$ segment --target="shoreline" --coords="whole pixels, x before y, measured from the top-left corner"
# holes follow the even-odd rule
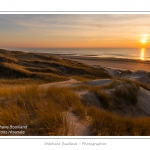
[[[49,55],[55,56],[63,59],[67,59],[76,61],[87,64],[87,65],[94,66],[99,66],[104,68],[108,68],[112,69],[121,70],[126,71],[124,70],[129,70],[133,72],[140,70],[141,70],[145,71],[150,72],[150,60],[131,59],[127,58],[123,58],[107,57],[97,57],[94,55],[81,55],[77,56],[68,54],[44,53],[35,52],[36,54],[40,54]],[[29,53],[34,53],[32,52],[26,52]],[[0,49],[0,50],[4,50],[5,49]],[[24,52],[22,51],[17,51],[20,52]],[[90,57],[93,56],[95,57]]]
[[[149,72],[150,72],[150,61],[146,60],[129,59],[122,58],[106,57],[96,57],[80,56],[63,55],[61,54],[51,54],[53,55],[63,59],[68,59],[84,63],[91,66],[97,65],[95,66],[99,66],[98,65],[102,67],[115,69],[124,70],[128,70],[132,71],[143,70]]]

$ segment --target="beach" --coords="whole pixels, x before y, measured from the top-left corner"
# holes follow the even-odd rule
[[[132,71],[143,70],[149,72],[150,72],[150,61],[146,60],[127,59],[121,58],[116,58],[110,57],[108,58],[104,57],[106,58],[100,57],[93,57],[83,56],[79,56],[63,55],[56,54],[54,55],[61,58],[68,59],[77,61],[90,65],[95,66],[100,65],[98,66],[105,67],[115,69],[124,70],[128,70]]]

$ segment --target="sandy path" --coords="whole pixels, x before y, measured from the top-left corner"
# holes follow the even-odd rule
[[[44,88],[48,88],[50,86],[65,87],[69,87],[83,85],[96,86],[100,86],[104,85],[109,84],[114,80],[110,79],[100,79],[94,80],[87,82],[81,82],[74,79],[69,79],[71,80],[58,82],[43,84],[38,86]]]
[[[65,115],[69,130],[68,132],[68,136],[89,136],[90,134],[89,125],[90,127],[90,122],[86,120],[80,120],[78,116],[77,116],[73,113],[69,111],[65,112],[64,115]]]
[[[86,115],[86,119],[82,120],[80,120],[78,116],[77,116],[73,113],[70,111],[66,111],[68,112],[64,112],[64,116],[66,119],[68,127],[68,131],[69,130],[67,135],[70,136],[89,136],[90,134],[90,129],[89,131],[90,123],[90,117],[89,119]],[[103,85],[111,83],[114,80],[107,79],[103,79],[93,80],[89,82],[81,82],[74,79],[69,79],[71,80],[66,81],[51,83],[39,85],[39,87],[44,88],[48,88],[50,86],[64,87],[65,86],[77,86],[82,84],[94,86],[97,85]],[[79,93],[77,94],[81,95],[84,93]],[[94,103],[95,105],[95,100]]]
[[[40,85],[38,86],[41,87],[48,88],[50,86],[58,86],[59,87],[70,86],[70,85],[79,83],[81,82],[74,79],[70,79],[70,80],[58,82],[49,83]]]
[[[94,80],[89,82],[84,83],[84,84],[92,86],[99,86],[109,84],[114,80],[108,79],[96,79],[98,80]],[[82,82],[82,84],[83,84],[83,83]]]

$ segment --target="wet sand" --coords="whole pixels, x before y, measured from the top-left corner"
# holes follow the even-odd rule
[[[80,56],[63,55],[60,55],[56,54],[55,56],[62,58],[78,61],[89,65],[98,65],[102,67],[106,67],[115,69],[126,70],[136,71],[139,70],[144,70],[150,72],[150,61],[138,60],[127,59],[117,58],[100,58],[96,57]]]

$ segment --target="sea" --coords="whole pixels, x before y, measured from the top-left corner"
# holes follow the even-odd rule
[[[150,48],[4,48],[7,50],[19,51],[28,52],[41,53],[58,54],[65,55],[76,56],[93,57],[98,57],[115,58],[133,59],[146,60],[150,60]]]

